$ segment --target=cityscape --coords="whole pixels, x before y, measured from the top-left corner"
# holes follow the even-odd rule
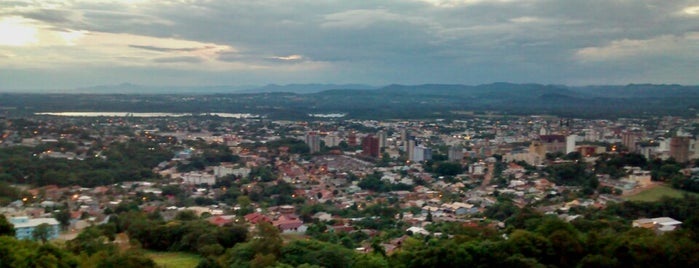
[[[238,247],[262,228],[272,228],[284,245],[302,238],[338,245],[332,250],[375,256],[378,249],[387,263],[401,254],[402,244],[432,239],[449,241],[466,233],[486,235],[506,241],[512,231],[528,224],[519,219],[525,212],[543,222],[553,221],[576,228],[586,228],[604,213],[621,230],[647,229],[656,240],[688,228],[685,222],[695,215],[628,207],[636,202],[677,202],[669,197],[684,198],[684,202],[696,202],[699,185],[697,119],[668,116],[648,118],[582,119],[545,115],[518,116],[472,115],[459,120],[367,120],[331,117],[320,120],[294,121],[255,117],[222,117],[217,115],[153,116],[86,114],[40,114],[27,118],[2,117],[2,213],[14,227],[16,239],[37,239],[37,227],[43,224],[51,227],[42,239],[64,241],[82,251],[86,240],[102,237],[114,245],[129,244],[155,251],[183,251],[205,257],[217,265],[225,258],[241,258]],[[220,241],[216,234],[203,243],[205,225],[215,227],[237,241]],[[195,232],[199,238],[185,243],[186,232]],[[185,228],[164,238],[160,236],[170,228]],[[333,260],[340,266],[353,262],[345,257]],[[620,215],[610,212],[619,209],[635,211]],[[87,231],[98,237],[84,237]]]
[[[699,267],[699,11],[698,1],[616,0],[557,1],[551,0],[403,0],[399,1],[287,0],[1,0],[0,5],[0,268],[108,268],[112,267],[177,268],[359,268],[490,267]]]

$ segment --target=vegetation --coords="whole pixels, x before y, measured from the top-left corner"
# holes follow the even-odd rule
[[[81,161],[43,157],[42,154],[50,150],[62,150],[58,148],[45,148],[38,146],[33,148],[19,147],[0,148],[0,182],[30,184],[38,186],[53,185],[65,186],[78,184],[85,187],[92,187],[126,181],[134,181],[154,179],[156,175],[150,169],[162,161],[169,160],[174,153],[152,142],[131,141],[127,143],[113,143],[104,150],[100,148],[93,148],[85,152],[87,158]],[[101,154],[104,158],[93,156]]]
[[[677,85],[637,85],[571,88],[551,85],[496,83],[476,86],[452,85],[424,85],[412,86],[392,85],[376,90],[331,90],[309,94],[279,93],[199,95],[192,96],[180,95],[121,95],[61,94],[1,94],[0,107],[20,107],[14,113],[24,113],[58,111],[117,111],[140,112],[189,112],[200,113],[213,112],[254,113],[277,119],[307,119],[309,113],[344,113],[353,118],[369,118],[375,120],[394,118],[455,118],[464,116],[451,111],[495,111],[506,114],[551,114],[584,118],[612,118],[616,117],[666,115],[693,116],[699,100],[696,87],[685,87]],[[187,102],[179,102],[182,97],[192,98]]]
[[[325,241],[320,241],[328,232],[319,225],[308,234],[319,239],[296,239],[285,242],[277,229],[266,223],[259,224],[253,233],[248,234],[247,227],[234,225],[218,227],[197,219],[188,218],[168,223],[139,212],[123,212],[105,225],[89,227],[63,246],[29,241],[19,241],[10,236],[0,234],[0,265],[14,267],[154,267],[161,264],[170,267],[297,267],[498,267],[506,266],[549,267],[696,267],[699,263],[696,254],[699,250],[699,215],[693,212],[699,205],[699,197],[688,195],[681,199],[663,198],[655,202],[627,202],[611,205],[606,210],[584,209],[577,211],[582,217],[571,222],[565,222],[554,216],[544,215],[529,207],[520,209],[502,200],[500,207],[493,208],[489,215],[504,221],[507,227],[503,230],[498,230],[486,223],[478,226],[464,226],[458,223],[433,223],[428,229],[450,235],[435,236],[407,235],[399,232],[395,235],[380,235],[372,238],[365,236],[353,237],[360,232],[340,234]],[[657,234],[650,230],[630,227],[629,219],[661,216],[672,217],[683,222],[683,228],[666,234]],[[120,249],[114,242],[116,232],[127,232],[133,241],[130,249]],[[386,205],[368,208],[370,214],[381,215],[378,219],[391,219],[385,215],[398,212]],[[401,230],[406,226],[396,226],[394,221],[379,228],[387,234],[394,228]],[[356,241],[368,241],[360,246],[371,249],[369,253],[359,253],[352,248],[359,246]],[[401,240],[395,249],[388,252],[383,243]],[[377,221],[373,218],[366,223],[358,223],[359,228],[374,228],[364,224]],[[143,252],[138,250],[138,245],[155,251]]]
[[[664,185],[662,186],[657,186],[634,195],[628,196],[624,199],[631,201],[658,201],[664,197],[677,198],[681,198],[685,195],[699,196],[695,193],[688,192],[676,189]]]
[[[167,252],[147,251],[146,256],[152,259],[157,265],[161,267],[174,268],[193,268],[197,266],[202,260],[201,256],[195,254],[182,252]]]

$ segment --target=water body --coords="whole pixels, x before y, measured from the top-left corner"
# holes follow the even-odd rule
[[[330,114],[308,114],[309,117],[326,118],[339,118],[344,117],[347,115],[343,113],[332,113]]]
[[[208,115],[212,116],[216,116],[228,118],[238,118],[242,119],[251,118],[261,118],[261,116],[253,114],[245,113],[211,113],[203,114],[181,113],[140,113],[118,112],[45,112],[43,113],[35,113],[35,115],[48,115],[53,116],[76,117],[145,117],[143,118],[152,117],[176,117],[199,116]]]

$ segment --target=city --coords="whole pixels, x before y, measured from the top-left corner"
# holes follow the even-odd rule
[[[695,0],[571,0],[383,0],[361,1],[331,0],[0,0],[0,268],[297,268],[562,267],[589,268],[616,267],[699,267],[699,3]]]
[[[312,121],[289,121],[260,118],[234,118],[211,115],[174,117],[137,117],[128,115],[112,117],[38,115],[28,118],[2,118],[2,206],[0,210],[14,226],[17,239],[35,239],[38,226],[47,223],[51,228],[43,239],[79,241],[87,230],[102,230],[113,243],[139,243],[144,249],[189,251],[209,258],[237,253],[225,250],[237,242],[195,241],[175,247],[184,237],[152,237],[173,225],[139,226],[149,231],[135,230],[123,221],[134,222],[139,218],[160,223],[195,221],[199,224],[231,228],[238,244],[246,242],[246,233],[255,234],[264,222],[288,242],[304,237],[335,244],[360,254],[400,252],[405,239],[452,238],[469,229],[504,235],[518,227],[514,220],[525,211],[571,224],[592,220],[590,215],[632,200],[661,200],[659,194],[695,199],[699,188],[697,119],[668,116],[639,119],[628,118],[595,120],[542,115],[524,116],[471,115],[459,120],[382,120],[329,119]],[[658,234],[674,231],[684,223],[665,214],[634,218],[616,216],[619,224],[646,228]]]

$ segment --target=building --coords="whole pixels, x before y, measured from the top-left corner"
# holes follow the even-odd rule
[[[48,237],[49,241],[50,240],[58,238],[60,230],[59,222],[53,218],[39,218],[29,219],[29,217],[24,216],[22,217],[14,217],[10,218],[10,222],[13,224],[15,231],[15,237],[18,239],[33,239],[33,233],[36,227],[42,224],[48,224],[50,227],[50,231]]]
[[[690,150],[689,148],[690,159],[699,159],[699,139],[695,139],[697,138],[690,140]]]
[[[636,131],[626,131],[622,133],[622,144],[627,148],[629,152],[637,152],[638,150],[636,144],[636,143],[640,141],[641,135],[641,133]]]
[[[404,148],[408,148],[404,146],[408,145],[407,144],[408,134],[408,130],[404,128],[402,128],[400,134],[400,138],[402,143],[404,147]]]
[[[670,145],[670,157],[674,158],[677,162],[682,163],[687,162],[689,159],[690,137],[681,137],[677,136],[671,138]]]
[[[323,142],[324,140],[326,146],[330,147],[334,147],[339,145],[340,141],[340,138],[335,134],[328,134],[323,138]]]
[[[573,134],[566,137],[566,149],[565,153],[568,154],[575,151],[577,135],[575,135]]]
[[[453,146],[449,148],[448,155],[448,160],[454,162],[458,162],[462,160],[464,156],[463,149],[461,146]]]
[[[633,221],[632,227],[651,229],[659,233],[663,233],[676,230],[683,223],[681,222],[669,217],[660,217],[656,218],[644,218],[638,219]]]
[[[211,174],[194,172],[189,172],[191,173],[186,173],[182,175],[183,182],[189,184],[193,184],[197,185],[201,184],[214,185],[216,182],[216,178],[215,176]]]
[[[373,136],[374,135],[368,135],[362,139],[362,153],[363,155],[377,158],[379,157],[380,149],[379,140],[378,138]]]
[[[407,142],[405,149],[408,155],[408,160],[410,161],[414,161],[414,156],[415,144],[415,140],[410,139]]]
[[[533,140],[530,145],[529,148],[529,153],[537,155],[543,158],[544,156],[545,158],[546,150],[546,149],[542,142],[538,140]]]
[[[432,159],[432,149],[421,145],[414,147],[413,159],[412,157],[411,161],[416,162],[427,161]]]
[[[546,152],[550,153],[554,153],[558,152],[565,153],[567,144],[566,141],[566,137],[562,135],[541,135],[540,134],[539,139],[541,143],[544,147]]]
[[[234,166],[230,165],[222,165],[213,167],[214,175],[217,178],[225,177],[231,175],[244,178],[248,177],[251,171],[251,169],[246,167],[234,168]]]
[[[637,167],[632,167],[634,168],[629,168],[629,174],[628,179],[636,182],[642,186],[646,186],[650,184],[651,184],[651,172],[646,170],[641,170],[641,169]]]
[[[377,134],[377,135],[378,140],[379,148],[383,148],[387,147],[387,135],[385,131],[379,131]]]
[[[357,146],[357,137],[356,132],[352,131],[351,131],[348,136],[347,138],[347,142],[349,146]]]
[[[320,151],[320,136],[315,132],[308,132],[305,137],[305,142],[309,147],[309,153],[315,153]]]

